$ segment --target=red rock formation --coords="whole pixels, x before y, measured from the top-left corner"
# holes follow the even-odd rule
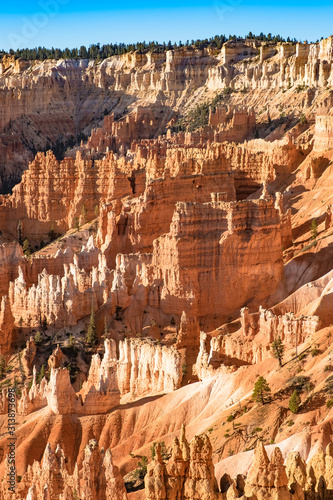
[[[91,440],[84,450],[85,454],[81,470],[76,467],[72,476],[68,473],[67,461],[59,444],[53,452],[49,443],[46,447],[41,464],[35,460],[33,465],[29,466],[19,485],[19,494],[15,495],[15,499],[24,498],[32,500],[43,498],[66,500],[74,500],[79,497],[83,500],[127,500],[127,496],[123,481],[118,469],[113,465],[111,451],[100,450],[96,441]]]
[[[250,498],[254,497],[264,499],[289,500],[291,496],[288,489],[288,479],[283,462],[284,462],[280,448],[275,448],[270,461],[264,447],[261,441],[258,441],[254,454],[254,461],[246,479],[245,488],[245,497]]]
[[[212,461],[212,448],[208,437],[204,435],[203,437],[195,436],[189,446],[186,440],[183,429],[180,442],[175,438],[173,442],[171,458],[165,463],[163,462],[159,443],[155,448],[155,458],[148,466],[145,481],[145,491],[147,500],[171,500],[176,499],[185,500],[194,500],[198,499],[207,500],[217,500],[223,498],[218,492],[217,484],[214,475],[214,469]]]

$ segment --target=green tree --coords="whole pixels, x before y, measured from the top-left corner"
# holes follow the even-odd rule
[[[87,334],[86,340],[89,346],[92,347],[96,345],[98,341],[98,339],[96,329],[95,317],[94,304],[94,300],[92,303],[91,313]]]
[[[268,398],[267,397],[271,390],[266,379],[264,377],[260,376],[256,382],[254,388],[252,396],[252,399],[257,402],[261,402],[262,404],[266,403]]]
[[[1,356],[0,361],[0,380],[2,380],[5,376],[5,360],[3,356]]]
[[[24,255],[29,256],[31,255],[31,247],[28,239],[26,238],[23,243],[23,247],[22,245]]]
[[[280,367],[282,366],[282,362],[285,349],[285,347],[280,337],[276,338],[271,345],[271,347],[273,354],[274,358],[278,359]]]
[[[42,341],[42,336],[40,331],[37,331],[35,335],[35,338],[34,339],[36,344],[40,344]]]
[[[40,383],[42,382],[40,381],[42,381],[45,376],[46,378],[45,368],[44,363],[41,367],[40,371],[37,377],[37,382]]]
[[[16,377],[14,377],[13,384],[14,389],[16,394],[16,396],[20,397],[21,393],[20,389],[19,388],[19,383]]]
[[[135,478],[143,480],[147,473],[148,460],[147,456],[142,456],[140,460],[138,461],[137,468],[134,470],[133,475]]]
[[[19,220],[17,229],[18,233],[18,240],[20,245],[24,244],[23,243],[22,228],[22,224],[21,220]]]
[[[74,347],[74,342],[72,334],[70,334],[68,341],[68,348],[73,349]]]
[[[301,400],[297,390],[294,390],[290,398],[289,403],[289,408],[292,413],[297,414],[299,411],[301,403]]]
[[[315,240],[317,238],[318,234],[318,227],[317,220],[315,219],[313,219],[311,223],[311,239]]]
[[[303,125],[307,123],[307,120],[305,115],[304,114],[303,112],[300,116],[300,124]]]
[[[75,217],[73,222],[74,226],[73,227],[79,231],[80,229],[80,225],[79,218],[77,217]]]

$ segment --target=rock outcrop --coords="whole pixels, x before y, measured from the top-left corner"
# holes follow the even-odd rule
[[[123,480],[117,467],[113,465],[111,452],[109,449],[105,452],[103,448],[99,449],[96,440],[91,440],[84,450],[84,459],[80,471],[76,465],[72,476],[68,470],[67,461],[63,451],[58,444],[54,452],[49,444],[45,447],[42,463],[35,461],[20,480],[19,490],[12,498],[19,499],[34,500],[45,498],[64,500],[74,500],[78,498],[85,500],[128,500]]]
[[[173,347],[169,348],[168,347],[139,340],[126,340],[119,343],[119,360],[117,365],[118,381],[120,392],[123,394],[129,393],[135,397],[162,392],[167,393],[179,389],[182,378],[182,359],[178,350]]]
[[[285,464],[281,451],[278,447],[274,448],[270,460],[261,441],[259,441],[254,451],[254,458],[250,469],[245,480],[245,488],[239,488],[239,482],[224,475],[221,480],[221,488],[224,492],[222,497],[227,500],[233,500],[237,498],[247,499],[266,500],[274,499],[279,500],[313,500],[318,499],[328,500],[332,495],[332,442],[327,446],[326,453],[321,449],[306,464],[298,452],[291,452],[286,459]]]
[[[145,479],[145,491],[147,500],[172,500],[176,499],[187,500],[218,500],[223,498],[219,492],[214,474],[214,469],[212,461],[212,448],[208,437],[204,435],[203,437],[195,436],[189,445],[187,442],[183,430],[180,439],[176,438],[173,441],[171,458],[166,462],[163,461],[159,443],[155,447],[155,456],[153,461],[148,465],[147,472]]]

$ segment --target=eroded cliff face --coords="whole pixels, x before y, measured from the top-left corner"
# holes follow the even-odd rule
[[[0,73],[4,111],[1,118],[7,184],[14,152],[16,165],[28,167],[12,194],[0,198],[0,299],[1,361],[0,424],[2,430],[8,409],[7,385],[16,384],[20,483],[16,498],[127,499],[121,477],[113,466],[109,447],[123,475],[135,469],[137,457],[149,456],[152,444],[161,441],[147,470],[145,489],[137,493],[139,499],[156,500],[329,498],[331,486],[331,447],[313,457],[322,444],[324,448],[332,436],[329,379],[332,363],[330,347],[332,315],[332,247],[333,192],[331,186],[333,150],[332,95],[326,87],[332,83],[332,37],[317,44],[260,45],[252,41],[225,44],[220,53],[207,50],[180,50],[158,55],[127,54],[94,65],[87,61],[49,61],[31,64],[7,60]],[[28,119],[30,146],[42,150],[46,139],[51,143],[84,134],[60,161],[51,151],[31,158],[20,142]],[[189,110],[221,93],[218,104],[209,110],[206,124],[191,131],[178,131],[180,116],[187,120]],[[260,373],[272,384],[272,403],[261,406],[252,401],[253,384]],[[234,452],[240,466],[236,480],[229,474],[216,484],[213,461],[219,470],[232,461]],[[291,422],[288,407],[293,383],[301,393],[302,411]],[[285,347],[285,367],[274,360],[271,345],[279,336]],[[95,323],[98,345],[88,346],[86,336],[89,322]],[[292,443],[291,426],[297,427],[298,437],[307,428],[306,446]],[[280,443],[269,459],[261,439]],[[256,447],[252,466],[243,467],[246,449]],[[4,437],[0,438],[0,471],[5,471]],[[190,445],[179,431],[182,423],[189,424]],[[24,255],[20,245],[28,237],[33,255]],[[162,456],[163,440],[172,448],[169,460]],[[47,377],[40,381],[41,365],[48,366]],[[294,452],[283,464],[288,451]]]
[[[1,63],[0,81],[2,114],[0,120],[1,141],[0,146],[3,151],[1,166],[1,180],[5,190],[14,185],[20,177],[34,151],[61,144],[66,147],[71,141],[79,144],[83,134],[88,135],[101,124],[104,115],[112,111],[117,115],[125,114],[135,106],[142,106],[139,119],[140,126],[135,125],[135,121],[126,118],[113,127],[113,140],[109,141],[111,147],[128,147],[132,140],[150,138],[161,134],[169,120],[185,106],[192,106],[204,99],[204,91],[213,92],[229,88],[239,91],[244,89],[252,95],[260,95],[262,109],[271,101],[271,91],[299,86],[302,90],[297,106],[301,113],[303,108],[310,108],[314,98],[318,101],[317,89],[323,91],[330,86],[332,78],[332,36],[316,44],[284,43],[275,46],[250,40],[226,43],[219,52],[208,49],[181,49],[160,54],[127,54],[110,58],[98,64],[87,60],[68,60],[33,62],[7,60]],[[99,134],[93,133],[90,146],[96,150],[101,146]],[[278,116],[280,103],[270,105],[272,117]],[[290,95],[282,96],[286,109],[292,106]],[[238,96],[232,100],[244,102],[244,96]],[[110,131],[113,125],[109,122]]]

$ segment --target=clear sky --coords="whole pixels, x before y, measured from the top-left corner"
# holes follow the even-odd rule
[[[63,48],[70,48],[97,43],[133,42],[154,40],[164,42],[211,37],[217,34],[230,34],[243,35],[251,31],[256,34],[262,32],[282,35],[303,40],[313,41],[333,34],[333,0],[282,0],[274,2],[270,0],[167,0],[138,2],[131,0],[122,1],[88,0],[24,0],[6,1],[2,0],[0,7],[0,49],[19,48],[40,46]]]

